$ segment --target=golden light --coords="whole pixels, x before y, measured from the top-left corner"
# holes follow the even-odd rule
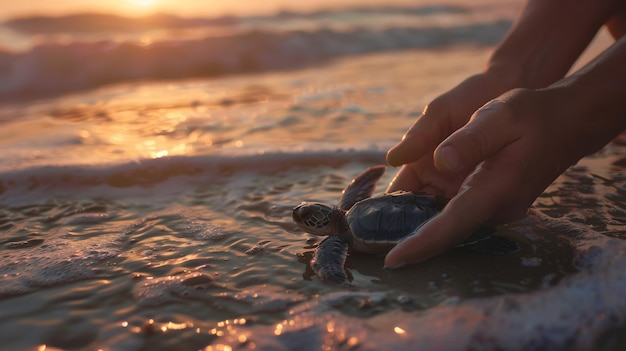
[[[403,335],[406,334],[406,330],[405,330],[402,328],[397,326],[395,327],[394,328],[394,332],[399,335]]]
[[[42,344],[37,347],[37,351],[60,351],[62,350],[54,347],[47,346],[46,344]]]
[[[205,351],[232,351],[232,346],[225,344],[219,344],[215,345],[210,345],[205,347],[204,350]]]
[[[126,12],[130,14],[139,15],[144,15],[150,13],[156,12],[159,8],[160,5],[159,0],[126,0],[124,5],[120,6],[122,11]]]
[[[133,6],[141,8],[151,8],[155,6],[158,2],[158,0],[130,0],[130,4]]]
[[[349,338],[346,343],[350,348],[357,346],[359,343],[359,341],[357,337],[352,336],[352,337]]]
[[[274,331],[274,335],[279,336],[282,334],[283,324],[279,323],[280,324],[277,324]]]

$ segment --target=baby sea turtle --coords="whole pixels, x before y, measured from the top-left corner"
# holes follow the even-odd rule
[[[304,202],[293,209],[292,219],[300,228],[311,234],[328,237],[320,243],[311,262],[311,267],[320,279],[327,282],[344,285],[349,283],[344,265],[349,251],[356,252],[383,254],[387,252],[403,239],[412,234],[423,224],[438,213],[447,204],[447,199],[438,196],[399,191],[372,197],[376,184],[385,172],[386,167],[381,165],[369,168],[353,179],[351,183],[343,190],[338,207],[320,203]],[[465,246],[498,238],[487,245],[480,245],[479,252],[502,254],[512,253],[520,250],[516,242],[500,237],[491,237],[494,228],[483,228],[475,233],[465,242],[457,246]]]

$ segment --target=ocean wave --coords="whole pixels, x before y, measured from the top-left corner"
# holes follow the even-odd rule
[[[44,193],[48,195],[60,193],[69,196],[76,190],[80,189],[79,195],[84,197],[89,188],[102,192],[101,187],[107,187],[107,194],[112,195],[117,189],[121,196],[128,195],[126,188],[147,188],[185,177],[196,179],[209,179],[213,181],[243,174],[271,174],[295,168],[306,169],[316,167],[337,167],[353,162],[369,165],[385,163],[385,153],[380,150],[365,150],[330,150],[291,152],[276,152],[259,155],[222,155],[180,156],[101,166],[43,166],[0,173],[0,202],[17,203],[19,197]],[[168,182],[168,190],[172,191],[176,186]],[[181,182],[182,186],[186,186],[185,182]]]
[[[22,33],[29,34],[116,32],[123,31],[140,31],[164,29],[169,30],[188,28],[219,26],[233,26],[241,24],[265,22],[269,23],[287,20],[310,19],[321,19],[340,16],[387,15],[431,16],[438,14],[463,14],[471,12],[471,8],[453,5],[423,5],[421,6],[377,6],[330,9],[323,9],[306,12],[298,12],[286,10],[280,11],[274,14],[251,16],[237,16],[227,15],[207,18],[203,17],[181,17],[176,15],[160,13],[139,17],[127,17],[113,14],[97,13],[81,13],[62,16],[27,16],[10,19],[2,23],[3,26]]]
[[[492,46],[501,39],[511,24],[510,20],[503,19],[492,22],[442,27],[420,27],[354,28],[346,30],[326,28],[307,30],[282,31],[254,29],[227,36],[213,36],[200,39],[178,40],[165,40],[149,44],[108,40],[94,42],[46,43],[38,45],[25,52],[0,52],[0,101],[11,101],[50,96],[126,81],[176,79],[217,76],[222,75],[303,68],[340,57],[378,52],[413,49],[430,49],[458,45]]]
[[[156,14],[138,18],[126,17],[112,14],[94,13],[84,13],[56,17],[44,16],[32,16],[15,18],[4,22],[3,25],[13,30],[27,34],[75,33],[81,33],[131,31],[142,31],[160,29],[174,29],[211,26],[226,26],[238,23],[236,18],[227,16],[215,18],[187,18],[166,14]]]

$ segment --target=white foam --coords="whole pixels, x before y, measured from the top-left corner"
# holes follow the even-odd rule
[[[206,274],[194,272],[182,275],[159,277],[148,277],[134,286],[133,291],[133,296],[138,304],[142,306],[156,306],[181,298],[190,298],[194,299],[207,298],[212,295],[210,289],[215,287],[212,277]]]
[[[71,282],[95,277],[96,264],[101,261],[112,258],[120,254],[123,235],[122,231],[97,236],[81,240],[66,237],[69,228],[61,227],[56,231],[46,236],[41,242],[37,241],[35,245],[13,245],[13,249],[3,251],[3,255],[0,261],[0,276],[2,280],[0,287],[0,297],[17,295],[25,293],[37,288],[66,284]]]

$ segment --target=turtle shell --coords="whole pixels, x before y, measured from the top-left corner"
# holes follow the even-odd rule
[[[367,246],[372,246],[388,244],[395,244],[413,232],[421,225],[438,213],[440,206],[436,196],[426,195],[418,195],[407,192],[395,192],[363,200],[355,204],[346,214],[349,227],[357,244],[363,244]]]

